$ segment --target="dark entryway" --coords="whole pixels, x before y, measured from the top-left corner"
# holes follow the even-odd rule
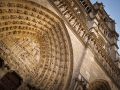
[[[0,90],[15,90],[20,86],[22,82],[22,79],[16,72],[12,71],[14,72],[9,72],[3,76],[0,80]]]

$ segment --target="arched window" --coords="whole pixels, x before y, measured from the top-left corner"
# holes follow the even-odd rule
[[[93,10],[91,8],[87,6],[86,8],[85,8],[87,13],[89,13]]]

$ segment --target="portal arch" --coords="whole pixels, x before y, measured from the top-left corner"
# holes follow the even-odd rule
[[[72,47],[69,35],[68,34],[67,30],[62,20],[55,14],[43,6],[31,1],[25,0],[3,0],[5,1],[0,1],[0,51],[0,56],[9,67],[16,72],[23,78],[23,82],[27,82],[34,86],[39,88],[48,90],[50,89],[54,89],[58,90],[58,89],[62,90],[66,90],[69,85],[71,76],[72,76],[73,60]]]

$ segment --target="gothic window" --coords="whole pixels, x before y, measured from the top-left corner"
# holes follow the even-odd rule
[[[86,12],[89,13],[92,11],[90,7],[86,7]]]
[[[106,22],[108,20],[107,17],[105,17],[102,19]]]
[[[86,4],[85,1],[82,1],[82,5],[85,5]]]
[[[2,89],[3,90],[17,90],[17,88],[21,85],[22,79],[16,72],[9,72],[3,76],[0,80],[0,88],[3,88]],[[1,89],[0,89],[0,90],[1,90]]]
[[[84,5],[85,9],[88,5],[86,4]]]

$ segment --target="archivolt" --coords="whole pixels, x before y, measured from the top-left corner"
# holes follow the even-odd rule
[[[2,57],[11,69],[15,70],[23,79],[23,81],[31,84],[42,89],[48,90],[51,89],[58,90],[58,89],[62,90],[66,90],[67,87],[70,81],[69,81],[71,77],[72,73],[72,63],[73,61],[71,44],[69,36],[65,27],[61,19],[52,12],[42,6],[30,1],[24,0],[1,0],[0,3],[0,53],[0,57]]]

